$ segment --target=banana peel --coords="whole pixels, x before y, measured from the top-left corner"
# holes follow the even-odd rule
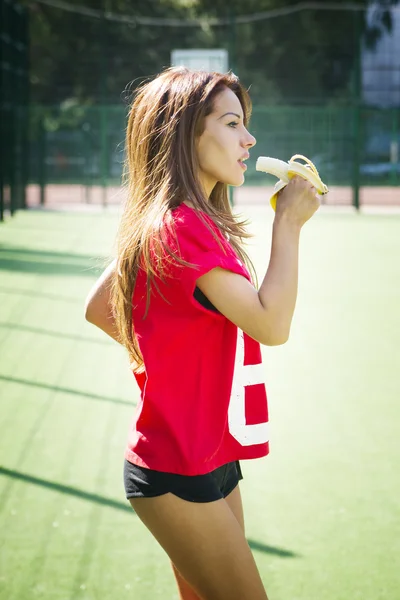
[[[275,158],[262,156],[257,159],[256,166],[256,170],[268,173],[277,177],[278,181],[274,187],[274,192],[270,199],[270,203],[274,211],[276,210],[276,205],[279,192],[284,188],[295,175],[300,176],[309,181],[316,189],[319,195],[323,195],[329,192],[328,187],[323,183],[315,166],[309,159],[302,155],[296,154],[287,162]],[[305,165],[297,161],[300,159],[306,163]]]

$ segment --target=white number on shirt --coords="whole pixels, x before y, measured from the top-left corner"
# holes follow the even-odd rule
[[[231,395],[228,413],[229,430],[232,436],[243,446],[249,446],[264,443],[269,440],[268,429],[268,422],[246,425],[245,408],[245,386],[264,384],[263,363],[255,365],[244,365],[245,354],[244,337],[243,331],[238,328],[237,346]]]

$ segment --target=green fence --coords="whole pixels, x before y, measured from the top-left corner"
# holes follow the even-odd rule
[[[41,203],[45,204],[45,189],[47,184],[81,184],[89,188],[95,185],[109,186],[120,184],[124,158],[124,129],[126,125],[126,113],[122,106],[54,108],[42,107],[30,107],[30,132],[29,161],[30,183],[38,184],[41,189]]]
[[[0,221],[3,220],[4,210],[9,210],[12,215],[17,209],[25,207],[25,192],[28,175],[27,170],[28,151],[27,147],[28,119],[28,20],[27,10],[14,1],[8,0],[0,0],[0,138],[1,150],[0,173]]]
[[[31,2],[25,0],[0,0],[0,95],[1,119],[0,214],[37,203],[36,188],[26,188],[28,183],[39,185],[41,205],[51,200],[48,184],[60,185],[55,194],[65,191],[61,185],[78,184],[86,191],[79,190],[79,201],[107,201],[107,194],[91,193],[91,187],[120,185],[123,166],[126,107],[122,98],[128,98],[136,86],[169,64],[171,51],[177,48],[224,48],[229,50],[229,65],[250,90],[255,105],[250,129],[258,141],[248,165],[245,184],[253,186],[274,182],[266,175],[255,172],[256,158],[263,154],[287,160],[293,154],[301,153],[313,160],[327,184],[353,187],[353,202],[357,207],[359,186],[400,186],[400,99],[398,83],[399,65],[396,28],[400,9],[385,3],[386,8],[376,11],[371,7],[348,4],[328,9],[324,2],[314,7],[303,3],[280,10],[245,15],[238,0],[231,2],[228,9],[221,0],[205,16],[214,18],[206,29],[202,20],[193,21],[192,8],[181,3],[153,3],[151,10],[143,3],[122,2],[118,7],[104,0],[89,9],[80,2],[71,3]],[[383,45],[379,50],[371,41],[379,28]],[[30,84],[28,80],[28,14],[29,30]]]
[[[272,182],[268,177],[255,171],[256,158],[260,155],[272,156],[286,160],[296,153],[304,154],[314,161],[327,185],[400,185],[400,166],[398,149],[400,145],[400,109],[388,109],[317,107],[269,107],[255,106],[253,112],[250,129],[257,139],[257,144],[248,163],[246,181],[247,185],[261,185]],[[31,107],[30,156],[30,181],[40,185],[43,191],[48,183],[95,185],[116,185],[120,183],[124,157],[124,139],[126,123],[126,109],[121,106],[77,107],[64,109],[39,107]]]

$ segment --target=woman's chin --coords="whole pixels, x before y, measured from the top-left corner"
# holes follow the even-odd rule
[[[219,178],[219,183],[235,187],[238,187],[242,185],[245,181],[244,173],[239,174],[231,175],[224,177]]]
[[[228,184],[229,185],[236,187],[242,186],[245,181],[245,178],[243,173],[241,176],[233,178],[232,179]]]
[[[227,185],[233,186],[236,187],[243,185],[245,181],[244,173],[240,173],[242,174],[237,174],[228,176],[220,179],[221,182]]]

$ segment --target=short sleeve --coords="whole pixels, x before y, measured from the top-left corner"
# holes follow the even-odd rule
[[[186,206],[187,210],[181,209],[179,215],[175,220],[175,233],[177,246],[180,258],[194,266],[184,266],[181,271],[182,282],[192,294],[195,287],[197,279],[211,270],[218,267],[234,272],[245,277],[250,281],[250,276],[245,266],[235,252],[229,242],[208,216],[204,215],[205,223],[199,215],[192,209]]]

